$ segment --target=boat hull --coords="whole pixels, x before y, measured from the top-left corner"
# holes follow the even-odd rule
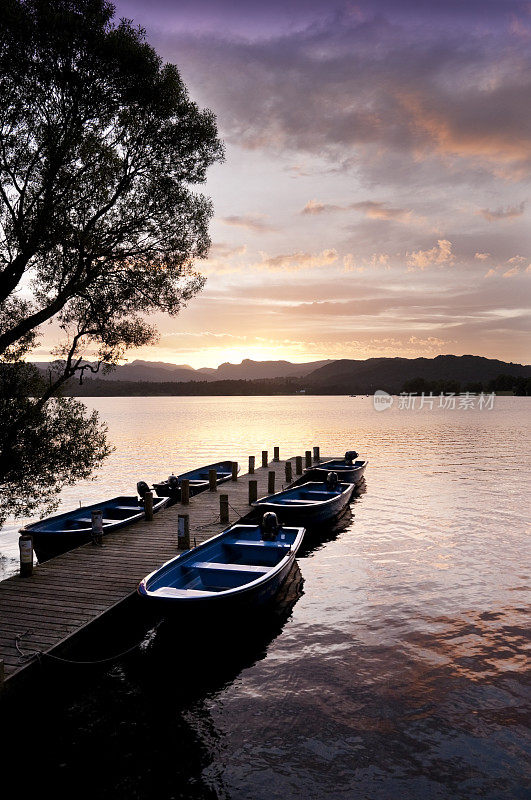
[[[252,504],[262,513],[274,512],[281,521],[300,524],[306,527],[310,527],[333,520],[341,514],[349,503],[355,487],[354,483],[347,485],[350,486],[326,503],[309,506],[292,504],[288,506],[276,501],[274,495],[269,498],[264,498]]]
[[[232,461],[224,461],[204,466],[200,468],[186,472],[176,476],[179,482],[177,486],[172,488],[167,480],[152,484],[159,497],[167,497],[169,501],[168,504],[171,505],[181,501],[181,489],[180,482],[183,478],[189,480],[189,492],[190,496],[194,496],[209,489],[209,469],[216,469],[218,476],[216,482],[217,486],[231,479],[232,469]]]
[[[33,538],[33,549],[40,563],[92,541],[92,524],[89,520],[92,510],[99,510],[103,512],[104,521],[102,533],[104,535],[137,522],[145,517],[144,507],[136,497],[121,496],[50,517],[22,528],[20,533],[30,533]],[[156,497],[153,502],[153,510],[155,514],[167,505],[167,499]],[[106,516],[117,515],[121,508],[124,513],[121,518],[113,519],[105,523]]]
[[[246,611],[250,608],[262,607],[272,602],[290,572],[305,532],[304,528],[282,529],[279,534],[279,541],[264,542],[258,536],[253,539],[245,538],[247,531],[258,532],[257,526],[237,524],[217,536],[170,561],[148,576],[139,584],[138,593],[154,609],[163,613],[186,610],[211,611],[234,609]],[[235,563],[225,560],[224,548],[243,548],[245,555],[240,556],[248,563]],[[241,584],[228,587],[222,585],[233,580]],[[287,539],[286,544],[280,541],[283,534]],[[231,555],[235,562],[239,556]],[[280,559],[277,564],[272,562],[276,559]],[[205,564],[204,558],[209,559]]]
[[[368,462],[367,460],[358,460],[352,465],[346,465],[343,459],[334,459],[327,462],[323,462],[304,471],[306,476],[312,480],[325,480],[328,473],[332,471],[336,472],[340,481],[345,481],[356,484],[360,482],[363,478]]]

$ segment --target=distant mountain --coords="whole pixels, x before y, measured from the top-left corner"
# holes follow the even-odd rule
[[[328,360],[296,364],[285,360],[273,361],[256,361],[245,359],[239,364],[223,363],[217,369],[207,368],[201,368],[196,371],[212,380],[251,380],[273,378],[296,377],[303,377],[323,366],[334,363]]]
[[[286,361],[267,361],[261,362],[245,359],[239,364],[223,363],[217,368],[205,368],[195,369],[188,365],[176,365],[164,362],[152,362],[141,360],[135,360],[130,363],[117,367],[108,374],[98,373],[98,379],[114,381],[164,382],[210,381],[229,380],[257,380],[270,378],[297,377],[302,377],[331,362],[327,360],[311,362],[304,364],[296,364]],[[50,365],[45,362],[35,363],[39,369],[46,372]],[[90,373],[86,372],[85,377],[89,379]]]
[[[114,381],[118,380],[129,381],[151,381],[155,382],[168,381],[192,381],[197,373],[190,365],[178,365],[161,362],[152,362],[140,360],[136,360],[130,363],[120,366],[105,375],[101,370],[97,374],[98,379],[106,381]],[[50,366],[49,362],[39,362],[34,365],[46,373]],[[205,380],[205,378],[198,375],[196,380]],[[90,373],[86,370],[85,377],[89,377]]]
[[[72,381],[72,393],[90,393],[90,382],[95,393],[122,394],[130,392],[134,394],[245,394],[253,388],[243,383],[257,382],[253,390],[287,394],[302,390],[317,394],[365,394],[380,389],[393,393],[403,391],[406,383],[413,381],[426,383],[410,391],[429,391],[427,384],[453,383],[462,387],[481,384],[485,387],[501,374],[526,379],[531,378],[531,366],[473,356],[440,355],[434,358],[373,358],[365,360],[352,360],[322,361],[296,364],[286,361],[271,361],[259,362],[246,359],[240,364],[223,363],[217,369],[203,368],[196,370],[188,365],[175,365],[162,362],[137,361],[118,367],[107,375],[86,373],[83,391],[74,388],[79,382]],[[46,373],[49,364],[40,362],[37,366]],[[259,383],[271,381],[269,389]],[[212,383],[212,389],[206,388]]]
[[[464,385],[476,382],[485,384],[502,374],[525,377],[531,377],[531,366],[529,366],[469,355],[460,356],[448,355],[440,355],[434,358],[373,358],[365,360],[341,360],[335,361],[316,370],[306,377],[308,389],[321,392],[327,390],[333,393],[371,393],[378,389],[383,389],[389,392],[400,392],[405,382],[420,378],[429,381],[454,381]]]

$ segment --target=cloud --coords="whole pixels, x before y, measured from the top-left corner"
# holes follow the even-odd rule
[[[524,201],[517,205],[503,208],[499,208],[495,210],[481,209],[477,212],[490,222],[513,219],[523,215],[525,210],[526,202]]]
[[[352,203],[349,208],[363,212],[371,219],[394,220],[401,222],[405,222],[410,221],[412,215],[411,211],[399,208],[395,208],[384,202],[368,201]]]
[[[490,257],[490,253],[476,252],[474,256],[475,259],[483,261],[489,258]]]
[[[292,272],[332,265],[338,260],[338,253],[336,249],[327,249],[318,254],[314,254],[303,252],[296,252],[269,257],[265,256],[262,261],[253,264],[249,267],[254,270],[283,271]]]
[[[321,203],[314,199],[309,201],[304,207],[300,213],[304,215],[317,215],[326,212],[331,212],[341,210],[345,208],[344,206],[334,205]]]
[[[411,220],[412,216],[412,212],[405,209],[392,207],[386,202],[369,200],[351,203],[346,205],[326,204],[313,199],[308,202],[301,212],[304,215],[315,215],[339,211],[354,210],[362,212],[370,219],[389,220],[394,220],[400,222],[407,222]]]
[[[488,270],[484,277],[489,278],[500,275],[504,278],[510,278],[523,273],[531,272],[531,263],[524,270],[524,265],[528,259],[520,255],[516,255],[506,260],[505,264],[501,264]],[[510,269],[506,269],[508,265]]]
[[[222,223],[231,226],[242,227],[252,231],[261,233],[274,232],[279,229],[264,221],[265,217],[264,215],[257,215],[245,214],[243,215],[232,215],[220,218]]]
[[[440,239],[435,247],[428,250],[420,250],[407,254],[407,259],[406,261],[409,271],[416,269],[423,270],[430,266],[436,265],[440,266],[454,263],[455,257],[452,251],[452,243],[445,239]]]
[[[235,246],[224,243],[213,243],[209,250],[208,257],[216,259],[219,258],[228,258],[245,254],[247,249],[246,245]]]
[[[392,165],[396,173],[415,172],[424,161],[431,160],[439,171],[462,175],[463,169],[516,179],[531,174],[531,106],[528,101],[531,88],[531,54],[526,42],[510,34],[510,12],[519,8],[518,3],[506,0],[502,14],[493,2],[480,13],[481,4],[454,4],[440,12],[433,3],[415,4],[415,14],[408,4],[377,2],[360,5],[362,12],[354,15],[349,9],[326,12],[326,5],[310,24],[302,23],[248,38],[212,33],[167,35],[164,41],[165,56],[173,53],[185,72],[201,90],[201,100],[215,109],[224,135],[232,142],[249,149],[281,150],[327,158],[333,164],[354,163],[357,169],[366,173]],[[433,24],[434,12],[440,24]]]

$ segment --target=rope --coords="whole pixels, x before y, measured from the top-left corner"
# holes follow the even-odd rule
[[[28,629],[22,633],[15,636],[15,646],[21,657],[27,660],[34,658],[41,660],[41,658],[47,658],[54,661],[66,664],[85,666],[95,666],[113,662],[122,658],[128,655],[141,647],[145,637],[144,635],[141,640],[129,648],[121,652],[102,659],[90,660],[81,660],[69,659],[39,650],[24,651],[19,647],[20,640],[25,636],[32,633],[32,629]],[[161,626],[162,620],[155,627],[155,631]]]

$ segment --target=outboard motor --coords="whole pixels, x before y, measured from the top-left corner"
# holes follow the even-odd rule
[[[168,477],[167,483],[168,482],[169,490],[174,491],[179,487],[179,480],[177,476],[173,474]]]
[[[142,500],[143,500],[146,493],[150,491],[150,487],[148,485],[145,481],[140,481],[138,482],[137,483],[137,492],[141,499]]]
[[[266,512],[263,516],[260,526],[262,538],[264,540],[274,540],[276,537],[280,529],[280,525],[277,516],[274,512]]]
[[[338,488],[339,483],[338,476],[336,472],[331,471],[327,474],[326,481],[326,485],[329,490],[334,490]]]
[[[358,457],[358,453],[355,451],[347,451],[345,454],[345,461],[348,466],[352,466],[354,460]]]

